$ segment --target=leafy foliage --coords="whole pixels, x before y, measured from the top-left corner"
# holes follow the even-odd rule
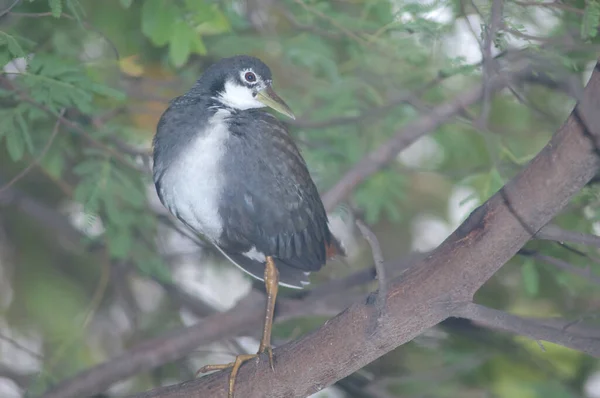
[[[595,38],[598,34],[598,29],[600,26],[600,3],[596,1],[589,1],[586,5],[581,26],[581,37],[584,39],[591,39]]]
[[[206,2],[189,0],[184,2],[183,8],[178,2],[167,2],[160,0],[146,0],[142,7],[142,31],[156,46],[163,46],[168,44],[170,61],[176,66],[182,66],[192,53],[206,54],[206,48],[201,36],[223,33],[229,31],[229,24],[226,18],[220,10],[217,4],[211,4]]]

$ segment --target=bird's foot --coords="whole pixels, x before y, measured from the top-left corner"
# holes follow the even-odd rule
[[[244,354],[236,356],[235,361],[227,364],[213,365],[207,365],[201,368],[196,372],[196,376],[201,373],[205,373],[218,370],[222,370],[232,368],[229,378],[228,389],[228,398],[234,398],[234,390],[235,382],[239,369],[243,363],[257,357],[259,354]]]
[[[265,353],[268,355],[270,367],[274,371],[273,353],[270,345],[263,346],[261,345],[257,354],[245,354],[236,356],[235,361],[230,363],[215,365],[207,365],[201,368],[196,372],[196,376],[201,373],[205,373],[218,370],[222,370],[232,368],[229,378],[228,389],[228,398],[234,398],[234,393],[235,381],[240,367],[244,363],[252,359],[256,358]]]

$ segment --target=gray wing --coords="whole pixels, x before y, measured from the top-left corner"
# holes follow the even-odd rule
[[[327,251],[332,239],[325,210],[316,187],[310,176],[305,161],[283,125],[272,115],[259,111],[246,111],[229,122],[232,136],[227,143],[227,158],[224,162],[227,178],[219,212],[223,222],[223,232],[218,244],[225,254],[231,257],[241,257],[260,262],[261,256],[274,256],[281,273],[286,266],[296,270],[308,272],[318,270],[326,263]]]

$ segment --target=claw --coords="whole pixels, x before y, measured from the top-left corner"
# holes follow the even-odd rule
[[[267,346],[266,349],[268,355],[269,363],[270,366],[272,371],[274,371],[274,364],[272,347],[271,346]]]

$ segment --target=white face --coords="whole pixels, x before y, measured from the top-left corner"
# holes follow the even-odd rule
[[[259,102],[255,97],[257,93],[267,87],[270,82],[263,81],[262,78],[251,69],[245,69],[239,72],[239,81],[236,79],[230,79],[225,82],[224,89],[218,96],[217,99],[225,105],[232,108],[242,110],[266,107],[263,103]]]

